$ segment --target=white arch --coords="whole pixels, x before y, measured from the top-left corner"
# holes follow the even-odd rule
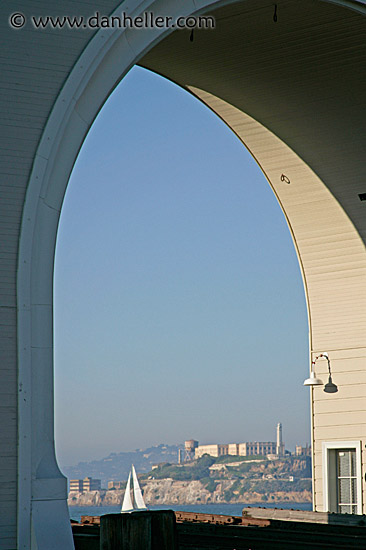
[[[18,351],[19,373],[19,463],[18,486],[18,548],[61,549],[73,548],[66,504],[66,483],[58,468],[54,454],[53,417],[53,305],[53,263],[58,221],[68,180],[79,149],[97,113],[113,89],[130,68],[134,64],[168,32],[154,28],[146,32],[130,29],[125,31],[117,30],[109,34],[101,30],[95,35],[75,66],[60,93],[48,121],[35,156],[23,213],[19,252],[18,277]],[[193,14],[213,5],[217,7],[232,3],[228,1],[216,3],[208,0],[158,1],[135,2],[129,6],[129,14],[136,15],[147,9],[172,16]],[[364,13],[366,8],[361,2],[330,0],[330,2]],[[34,539],[31,543],[30,517],[33,523]],[[126,8],[123,3],[117,8],[116,13]]]
[[[81,145],[95,117],[112,90],[146,50],[162,37],[164,30],[155,28],[143,33],[135,29],[107,33],[100,30],[90,43],[73,69],[58,97],[46,126],[35,156],[23,212],[19,251],[17,285],[18,311],[18,385],[19,389],[18,412],[18,548],[27,549],[37,544],[39,550],[53,547],[67,550],[73,546],[66,502],[66,480],[59,470],[54,453],[53,390],[53,267],[58,222],[64,195],[72,168]],[[136,2],[130,6],[129,15],[135,16],[147,9],[172,16],[193,14],[198,8],[192,0],[182,3],[176,2]],[[117,15],[124,7],[122,2],[115,11]],[[36,539],[31,543],[31,531]],[[44,515],[48,515],[48,525]]]

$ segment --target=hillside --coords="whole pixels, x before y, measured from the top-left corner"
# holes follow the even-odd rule
[[[162,464],[148,473],[139,476],[145,499],[147,504],[172,504],[176,505],[218,503],[234,503],[241,502],[245,503],[272,502],[311,502],[311,474],[310,459],[306,457],[292,457],[271,461],[263,457],[224,457],[217,459],[206,455],[200,459],[183,465],[171,464]],[[124,494],[124,490],[112,490],[108,491],[94,491],[90,493],[69,493],[69,505],[85,506],[90,505],[120,505]]]
[[[173,463],[177,463],[178,450],[181,446],[160,444],[143,450],[139,449],[131,452],[112,453],[108,456],[102,459],[88,462],[80,462],[75,466],[62,467],[63,474],[69,479],[82,479],[88,476],[102,480],[102,488],[107,486],[108,481],[121,481],[126,480],[132,464],[134,464],[136,469],[139,473],[146,472],[150,472],[154,464],[165,462]]]
[[[254,493],[261,495],[261,500],[266,500],[276,493],[296,493],[311,492],[311,462],[309,457],[288,457],[278,460],[269,460],[264,457],[236,457],[228,456],[217,458],[206,455],[200,459],[184,465],[160,465],[149,474],[141,476],[142,479],[153,480],[171,479],[175,481],[190,481],[199,480],[204,488],[208,490],[214,500],[218,487],[226,502],[232,502]]]

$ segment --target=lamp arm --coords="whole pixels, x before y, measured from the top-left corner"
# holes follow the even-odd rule
[[[329,353],[322,353],[315,357],[315,358],[312,362],[313,365],[315,365],[316,361],[320,358],[326,358],[328,365],[328,371],[329,375],[331,375],[330,360],[328,354]]]

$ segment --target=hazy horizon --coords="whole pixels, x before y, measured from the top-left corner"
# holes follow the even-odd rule
[[[153,447],[157,447],[161,445],[184,447],[184,441],[178,442],[169,442],[162,441],[155,444],[133,449],[113,450],[109,452],[107,450],[106,454],[99,456],[92,456],[87,459],[77,460],[74,464],[70,464],[62,463],[62,466],[65,467],[75,466],[81,462],[87,462],[98,461],[108,457],[113,454],[139,452],[141,452]],[[206,445],[220,443],[218,444],[237,443],[242,443],[247,442],[243,440],[223,441],[213,441],[199,441],[199,445]],[[274,442],[277,440],[274,438],[270,439],[259,439],[253,440],[260,442],[269,441]],[[300,441],[295,444],[304,446],[309,445],[309,441]],[[293,452],[295,451],[295,446],[291,448],[285,444],[286,450]],[[190,439],[195,439],[193,438],[187,438]]]
[[[284,439],[287,449],[310,441],[309,391],[301,385],[309,370],[307,313],[303,285],[296,253],[286,221],[274,195],[260,169],[242,144],[217,116],[181,88],[148,71],[135,67],[112,94],[94,123],[73,170],[63,206],[57,242],[55,269],[55,417],[57,457],[64,466],[163,443],[172,444],[193,438],[201,442],[275,441],[277,422],[282,422]]]

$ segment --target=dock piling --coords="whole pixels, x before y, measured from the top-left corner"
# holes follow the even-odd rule
[[[178,550],[175,515],[173,511],[169,510],[159,510],[155,511],[141,511],[129,513],[117,514],[109,514],[101,516],[100,531],[100,550]]]

